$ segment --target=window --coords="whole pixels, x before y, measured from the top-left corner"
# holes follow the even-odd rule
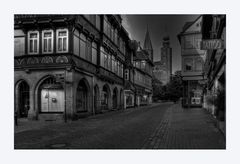
[[[140,68],[140,62],[136,61],[136,67],[139,68]]]
[[[87,39],[87,40],[86,44],[87,42],[86,47],[86,59],[91,62],[92,62],[92,50],[91,52],[92,48],[91,45],[92,47],[91,41]]]
[[[146,63],[145,61],[141,61],[141,69],[145,69]]]
[[[81,33],[80,36],[80,57],[84,59],[86,59],[86,36],[85,35]]]
[[[114,73],[115,69],[115,58],[116,57],[112,56],[112,70]]]
[[[14,56],[20,56],[25,54],[25,38],[23,37],[17,37],[15,38],[14,39]]]
[[[109,53],[108,58],[108,68],[111,72],[112,68],[111,59],[111,55]]]
[[[43,31],[42,32],[42,52],[45,53],[52,53],[53,51],[53,30],[45,30]]]
[[[104,66],[104,57],[105,59],[104,48],[102,46],[100,49],[100,64],[103,68]]]
[[[106,68],[107,70],[108,66],[108,57],[107,53],[104,53],[104,68]]]
[[[94,42],[92,42],[92,63],[97,64],[97,44]]]
[[[123,79],[123,64],[121,64],[121,76]]]
[[[96,17],[96,26],[99,31],[100,29],[100,16],[98,14]]]
[[[117,68],[118,64],[117,66],[118,62],[119,61],[115,60],[115,67],[114,71],[116,75],[118,72],[118,66]]]
[[[125,80],[129,80],[129,70],[127,68],[125,71]]]
[[[107,36],[107,32],[108,26],[107,19],[105,17],[104,20],[104,32]]]
[[[193,68],[192,69],[193,65],[193,60],[191,59],[186,59],[185,62],[185,71],[191,71]]]
[[[39,52],[39,32],[37,31],[32,31],[28,32],[28,53],[31,54],[38,54]]]
[[[118,74],[117,72],[118,76],[121,76],[120,70],[121,72],[120,63],[118,60]]]
[[[114,33],[115,31],[114,38],[114,42],[117,46],[118,45],[117,40],[118,42],[118,38],[117,29],[115,29]]]
[[[66,29],[58,29],[57,32],[57,52],[60,53],[64,52],[68,52],[68,30]]]

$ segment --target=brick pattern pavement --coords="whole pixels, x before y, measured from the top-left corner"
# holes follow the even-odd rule
[[[211,117],[204,109],[200,108],[183,109],[180,105],[181,104],[177,104],[170,107],[167,110],[162,120],[156,129],[148,139],[144,143],[141,149],[226,149],[225,143],[225,139],[221,132],[217,129]]]

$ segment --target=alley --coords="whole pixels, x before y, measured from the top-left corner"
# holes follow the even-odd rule
[[[69,122],[66,124],[62,122],[58,123],[53,123],[37,128],[33,128],[20,131],[19,127],[15,127],[15,134],[14,138],[15,142],[15,149],[52,149],[50,148],[57,149],[57,148],[64,149],[142,149],[156,149],[169,148],[180,149],[185,148],[189,149],[202,148],[225,148],[225,142],[223,136],[215,126],[208,113],[207,113],[200,108],[188,109],[181,109],[180,104],[165,103],[161,104],[156,104],[149,107],[142,107],[138,109],[129,109],[122,111],[116,111],[107,113],[102,115],[98,115],[77,121]]]

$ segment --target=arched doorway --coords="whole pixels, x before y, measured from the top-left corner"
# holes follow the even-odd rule
[[[87,79],[81,79],[79,83],[77,88],[76,103],[76,108],[77,112],[87,112],[88,110],[89,94],[89,86],[86,80]]]
[[[95,84],[94,91],[94,108],[96,113],[100,112],[99,111],[100,100],[98,99],[100,99],[99,92],[99,87],[96,85]]]
[[[63,87],[61,83],[56,82],[56,79],[53,77],[49,77],[43,81],[39,88],[39,92],[40,106],[40,113],[63,113],[64,111],[65,100],[64,95],[64,91]]]
[[[24,118],[22,117],[27,117],[28,115],[28,111],[30,107],[29,104],[29,84],[28,86],[27,82],[23,81],[21,82],[20,83],[18,88],[19,90],[19,99],[18,101],[19,109],[18,113],[19,117]]]
[[[117,109],[118,105],[118,91],[116,87],[115,87],[113,91],[112,101],[113,103],[113,109]]]
[[[103,87],[101,97],[101,106],[103,110],[109,110],[110,108],[110,89],[108,85],[106,83]]]

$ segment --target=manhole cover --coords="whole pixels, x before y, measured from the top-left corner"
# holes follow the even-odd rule
[[[68,145],[65,143],[60,143],[56,144],[50,145],[50,147],[55,149],[62,148],[66,147]]]

